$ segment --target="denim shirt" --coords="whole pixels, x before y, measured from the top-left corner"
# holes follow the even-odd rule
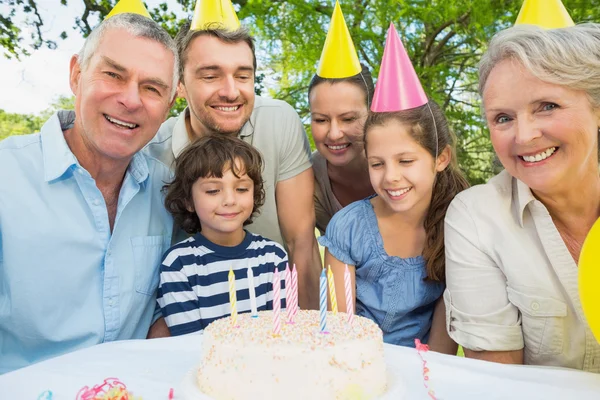
[[[444,284],[424,281],[426,274],[425,261],[421,256],[406,258],[390,256],[386,253],[378,227],[376,215],[370,201],[375,196],[371,197],[352,203],[334,215],[327,228],[325,236],[319,238],[320,244],[326,247],[333,256],[340,261],[356,267],[356,314],[373,320],[382,329],[385,343],[414,347],[414,339],[418,337],[423,343],[428,341],[435,302],[443,294]],[[398,236],[398,240],[402,240],[402,236]]]

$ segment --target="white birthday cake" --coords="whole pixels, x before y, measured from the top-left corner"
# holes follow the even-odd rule
[[[233,327],[230,317],[215,321],[204,330],[201,362],[197,377],[200,390],[215,400],[232,399],[238,400],[254,399],[369,399],[379,397],[386,389],[386,367],[384,359],[382,331],[371,320],[354,315],[353,324],[348,324],[348,316],[344,313],[327,313],[327,333],[321,333],[319,325],[319,312],[299,310],[292,325],[282,321],[280,335],[273,335],[273,311],[259,312],[256,319],[247,314],[238,315],[237,327]]]

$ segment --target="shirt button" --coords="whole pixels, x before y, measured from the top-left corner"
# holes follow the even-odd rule
[[[98,199],[95,199],[93,202],[93,203],[95,206],[99,206],[100,202]]]
[[[531,305],[531,309],[535,311],[539,310],[539,308],[540,306],[538,302],[532,302]]]
[[[111,306],[113,306],[113,301],[111,298],[109,301],[109,306],[113,307]]]

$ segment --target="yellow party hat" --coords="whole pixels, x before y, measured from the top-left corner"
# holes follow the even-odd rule
[[[344,78],[356,75],[362,70],[357,54],[338,1],[336,1],[332,17],[324,46],[322,52],[317,72],[317,75],[323,78]]]
[[[524,0],[523,4],[516,21],[514,25],[526,24],[535,25],[547,29],[562,28],[575,25],[561,0]]]
[[[141,0],[120,0],[105,18],[106,19],[118,14],[125,13],[129,13],[138,14],[148,18],[152,18]]]
[[[234,31],[240,28],[240,23],[232,3],[231,0],[198,0],[196,4],[193,18],[191,23],[190,30],[221,29]]]

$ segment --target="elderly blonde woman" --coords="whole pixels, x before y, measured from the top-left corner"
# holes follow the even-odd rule
[[[446,216],[445,233],[447,287],[444,297],[447,307],[447,326],[450,336],[465,348],[465,356],[495,362],[559,366],[600,372],[600,346],[594,339],[583,314],[578,294],[578,260],[585,237],[600,213],[600,180],[598,166],[598,141],[600,121],[600,24],[585,24],[562,29],[546,30],[530,26],[519,26],[505,30],[494,37],[480,64],[480,91],[493,146],[505,170],[484,185],[474,187],[459,194],[451,204]]]

